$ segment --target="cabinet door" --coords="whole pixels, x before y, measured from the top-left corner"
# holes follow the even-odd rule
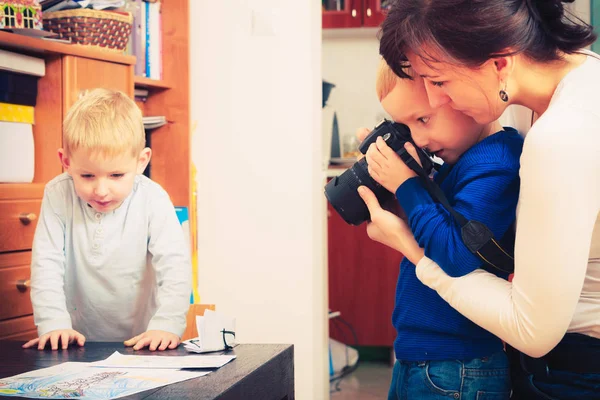
[[[329,308],[334,311],[340,311],[342,318],[352,325],[356,333],[359,345],[368,346],[392,346],[396,334],[391,322],[395,298],[395,290],[402,254],[392,249],[371,240],[366,233],[366,224],[357,227],[347,225],[332,207],[328,203],[328,250]],[[333,319],[330,325],[330,337],[351,345],[355,344],[351,334],[346,327]]]
[[[363,2],[366,0],[322,0],[322,25],[323,29],[334,28],[345,28],[360,27],[362,23],[362,18]]]
[[[72,56],[65,56],[63,60],[63,108],[65,116],[70,107],[79,97],[83,93],[87,90],[98,88],[103,88],[119,90],[132,97],[134,92],[133,69],[133,65],[128,65],[102,61]]]
[[[363,20],[363,25],[371,27],[378,27],[382,23],[385,18],[387,11],[391,5],[392,0],[365,0],[365,6]]]

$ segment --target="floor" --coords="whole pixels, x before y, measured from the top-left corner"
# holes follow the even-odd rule
[[[361,362],[356,371],[342,379],[338,386],[338,391],[335,384],[331,384],[331,400],[386,400],[391,379],[392,368],[388,363],[366,362]]]

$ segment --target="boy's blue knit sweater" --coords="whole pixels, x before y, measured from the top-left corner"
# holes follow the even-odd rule
[[[468,359],[488,356],[502,349],[501,341],[493,335],[470,321],[447,304],[437,293],[420,282],[415,273],[415,265],[405,258],[401,263],[392,322],[397,331],[394,347],[397,359],[409,361]],[[440,186],[453,208],[468,219],[483,222],[499,240],[514,223],[519,192],[519,161],[524,141],[513,128],[506,129],[489,136],[466,151],[453,166],[445,164],[434,179]],[[461,240],[460,227],[449,213],[439,204],[434,202],[418,178],[410,178],[396,190],[397,199],[407,214],[411,229],[420,246],[424,249],[426,256],[437,262],[446,273],[454,277],[463,276],[483,266],[481,260],[467,249]],[[445,174],[447,168],[452,168],[441,184],[438,177]]]

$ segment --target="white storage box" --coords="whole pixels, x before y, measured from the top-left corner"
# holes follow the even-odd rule
[[[34,160],[34,145],[32,125],[28,123],[12,122],[0,121],[0,182],[5,183],[30,183],[33,181],[35,165]]]

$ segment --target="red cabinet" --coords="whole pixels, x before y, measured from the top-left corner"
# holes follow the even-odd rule
[[[359,346],[392,346],[395,338],[395,332],[391,321],[400,262],[403,256],[396,251],[371,240],[366,233],[366,223],[358,227],[347,225],[328,203],[328,250],[329,308],[333,311],[340,311],[343,319],[350,323],[356,332]],[[330,337],[347,344],[354,345],[354,340],[346,327],[332,319],[330,325]]]
[[[391,1],[389,0],[322,0],[322,29],[339,28],[374,27],[379,26],[385,17],[385,13]]]

